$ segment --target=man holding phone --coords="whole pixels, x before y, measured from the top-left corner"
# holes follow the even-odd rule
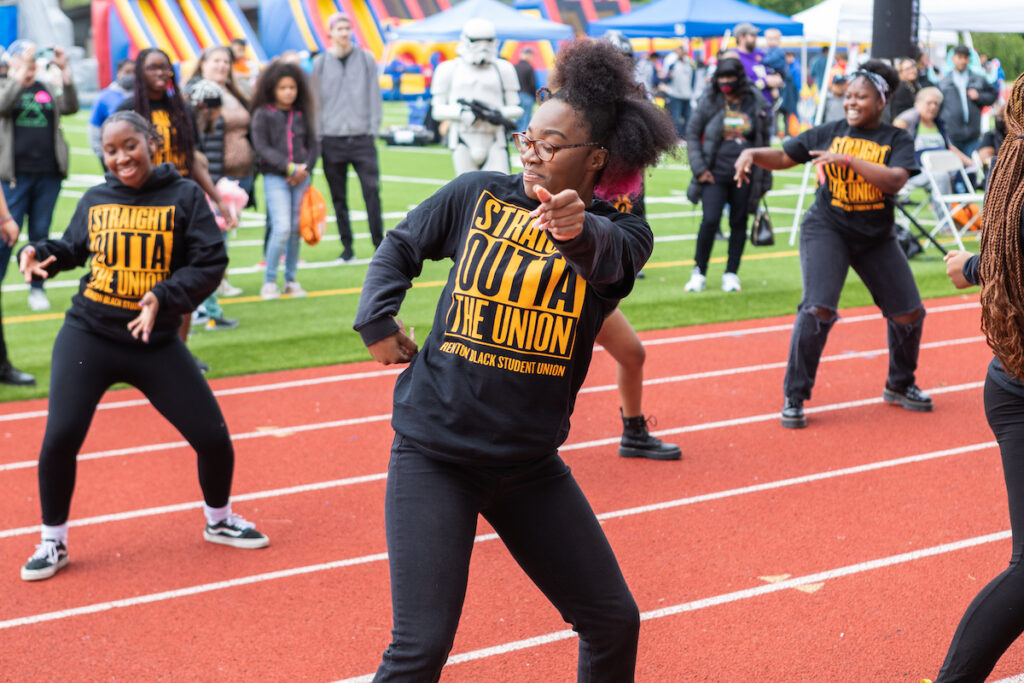
[[[16,40],[10,47],[8,79],[0,81],[0,181],[12,218],[22,226],[27,213],[29,240],[36,241],[48,238],[52,216],[63,178],[67,176],[69,165],[69,150],[60,128],[60,116],[75,113],[79,107],[66,54],[63,49],[50,47],[39,49],[30,41]],[[35,283],[29,291],[29,307],[35,311],[48,310],[50,305],[40,283]],[[53,66],[59,74],[51,84],[37,79],[37,61],[45,60],[48,72]],[[0,279],[10,257],[10,247],[0,243]]]

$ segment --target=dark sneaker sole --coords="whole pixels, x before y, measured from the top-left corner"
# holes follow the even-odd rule
[[[204,530],[204,539],[209,542],[238,548],[249,549],[257,549],[269,546],[269,539],[265,536],[258,538],[247,538],[233,537],[220,534],[211,533]]]
[[[656,460],[676,460],[680,459],[682,455],[681,451],[678,447],[673,450],[661,452],[643,449],[624,447],[620,446],[618,453],[621,457],[632,458],[644,458]]]
[[[782,427],[790,429],[798,429],[805,428],[807,425],[806,417],[795,418],[781,417],[780,422]]]
[[[67,565],[69,560],[66,556],[63,558],[59,559],[56,565],[52,565],[41,569],[29,569],[23,566],[21,570],[21,578],[25,581],[35,581],[44,580],[50,578]]]
[[[930,401],[926,402],[914,401],[899,393],[884,388],[883,395],[883,400],[888,403],[894,405],[899,405],[906,409],[917,412],[931,412],[934,404]]]

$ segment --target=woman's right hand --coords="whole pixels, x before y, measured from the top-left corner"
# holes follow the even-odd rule
[[[704,184],[712,184],[715,182],[713,174],[710,170],[706,170],[697,177],[697,182]]]
[[[951,250],[943,257],[946,264],[946,272],[952,283],[958,289],[964,289],[973,285],[963,276],[963,267],[967,260],[973,255],[971,252],[958,250]]]
[[[41,279],[47,279],[49,275],[46,268],[55,261],[55,256],[51,255],[41,262],[37,260],[35,248],[30,245],[24,248],[21,253],[19,261],[19,269],[21,273],[25,275],[25,282],[30,284],[35,276]]]
[[[734,165],[735,172],[734,179],[737,183],[737,187],[741,187],[744,183],[749,182],[750,173],[754,164],[754,154],[752,148],[747,148],[741,152]]]
[[[295,187],[309,177],[306,164],[296,164],[292,173],[286,180],[286,183],[290,186]]]
[[[401,320],[395,319],[399,326],[399,331],[383,339],[368,346],[368,350],[373,358],[380,363],[385,365],[406,363],[410,362],[413,356],[419,351],[414,339],[414,333],[410,328],[410,335],[406,335]]]

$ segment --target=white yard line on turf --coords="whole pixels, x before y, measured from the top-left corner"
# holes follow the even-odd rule
[[[305,387],[336,382],[375,378],[400,374],[403,368],[347,373],[306,379],[214,390],[215,396],[225,396]],[[792,323],[739,328],[721,332],[704,333],[648,340],[643,341],[645,347],[668,344],[685,343],[732,337],[742,337],[747,335],[791,331]],[[0,423],[46,417],[48,410],[34,410],[0,415]],[[888,353],[884,348],[857,352],[846,352],[822,358],[822,362],[828,362]],[[100,403],[97,410],[107,410],[143,406],[149,403],[145,398]],[[930,315],[952,312],[980,307],[976,301],[962,304],[951,304],[927,309]],[[666,378],[650,378],[644,381],[644,386],[717,375],[702,373],[692,375],[684,375]],[[709,372],[720,374],[737,374],[775,368],[777,364],[763,364]],[[839,322],[845,325],[882,319],[880,314],[873,313],[856,316],[842,317]],[[921,348],[939,348],[945,345],[954,345],[978,341],[979,337],[924,343]],[[611,384],[598,388],[585,386],[580,393],[610,390]],[[603,352],[604,348],[596,344],[594,352]]]

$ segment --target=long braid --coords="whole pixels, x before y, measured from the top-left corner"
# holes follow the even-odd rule
[[[982,328],[989,344],[1007,372],[1020,379],[1024,379],[1024,246],[1021,241],[1022,213],[1024,206],[1024,92],[1024,73],[1015,80],[1005,111],[1007,135],[999,150],[986,194],[982,218],[979,273],[981,281]]]
[[[169,142],[173,150],[182,156],[188,175],[192,177],[196,143],[191,116],[178,85],[175,73],[172,68],[170,79],[171,91],[169,95],[170,104],[168,114],[174,134]],[[136,76],[134,99],[134,110],[148,120],[152,121],[152,109],[144,77]],[[138,53],[136,60],[136,74],[144,74],[145,59],[152,53],[160,53],[171,64],[169,56],[160,48],[145,48]]]

